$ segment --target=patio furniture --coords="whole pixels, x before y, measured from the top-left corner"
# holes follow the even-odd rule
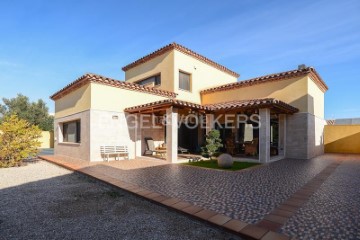
[[[185,154],[189,154],[189,150],[181,147],[179,145],[178,147],[178,152],[180,152],[182,154],[187,153]]]
[[[149,137],[150,138],[144,138],[146,143],[147,149],[146,151],[145,149],[144,155],[148,155],[153,156],[155,152],[156,155],[160,155],[161,158],[165,158],[166,156],[166,148],[161,147],[163,148],[157,149],[155,147],[154,141],[153,139]]]
[[[129,159],[129,155],[128,148],[127,146],[100,146],[100,150],[101,154],[103,157],[104,161],[109,161],[109,157],[112,155],[115,155],[115,160],[117,160],[117,157],[124,156],[124,158],[125,158]]]
[[[257,154],[258,152],[258,142],[259,142],[258,138],[254,138],[251,142],[246,142],[244,143],[245,147],[245,154],[247,155],[251,155],[253,156]]]

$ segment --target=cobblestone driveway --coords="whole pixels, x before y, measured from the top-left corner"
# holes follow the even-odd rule
[[[286,159],[259,167],[235,172],[214,170],[175,164],[163,164],[166,162],[139,162],[140,160],[121,161],[106,163],[91,164],[77,161],[76,165],[85,170],[89,168],[93,172],[97,172],[122,181],[134,184],[169,197],[177,198],[190,203],[245,222],[254,224],[269,218],[268,214],[281,206],[285,203],[300,206],[281,225],[280,232],[298,239],[359,239],[360,226],[360,192],[359,188],[360,180],[360,155],[342,155],[329,154],[309,160]],[[315,193],[308,196],[304,202],[299,198],[306,195],[313,187]],[[274,216],[273,221],[280,221],[281,218]],[[64,160],[69,163],[74,161]],[[306,194],[301,196],[300,192]]]
[[[186,201],[200,206],[249,223],[255,223],[260,220],[276,206],[285,200],[298,189],[317,174],[324,168],[334,160],[325,157],[321,157],[309,160],[299,160],[289,159],[283,160],[261,167],[238,172],[220,171],[188,166],[171,164],[124,171],[108,165],[98,165],[91,167],[97,169],[112,177],[117,178],[123,181],[137,184],[153,191],[172,197],[179,198]]]
[[[282,229],[282,232],[291,236],[296,236],[300,239],[360,239],[360,159],[353,159],[350,155],[335,171],[309,200],[294,216],[290,218]]]

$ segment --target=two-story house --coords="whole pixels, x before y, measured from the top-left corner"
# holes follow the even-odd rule
[[[68,156],[89,161],[101,161],[100,146],[128,146],[130,159],[142,156],[148,147],[144,139],[149,138],[153,139],[156,146],[166,150],[165,158],[170,162],[176,162],[178,158],[178,146],[197,152],[204,143],[204,136],[210,130],[215,128],[220,130],[224,145],[223,151],[231,153],[235,159],[255,159],[261,162],[267,162],[287,157],[308,159],[323,153],[324,105],[324,94],[328,88],[314,68],[302,66],[295,70],[272,74],[238,82],[239,74],[177,43],[172,43],[133,62],[122,68],[125,73],[125,81],[120,81],[94,74],[85,74],[51,96],[55,103],[55,154]],[[185,119],[188,124],[180,124]]]

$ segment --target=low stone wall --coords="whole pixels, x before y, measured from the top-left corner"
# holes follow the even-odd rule
[[[360,125],[327,125],[324,130],[324,134],[325,152],[328,153],[360,153]]]

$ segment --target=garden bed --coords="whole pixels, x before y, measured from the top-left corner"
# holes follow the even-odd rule
[[[218,165],[217,160],[207,160],[203,161],[199,161],[195,162],[184,163],[185,165],[201,167],[215,169],[232,171],[236,171],[259,165],[259,163],[241,162],[234,162],[232,167],[230,168],[220,168]]]

